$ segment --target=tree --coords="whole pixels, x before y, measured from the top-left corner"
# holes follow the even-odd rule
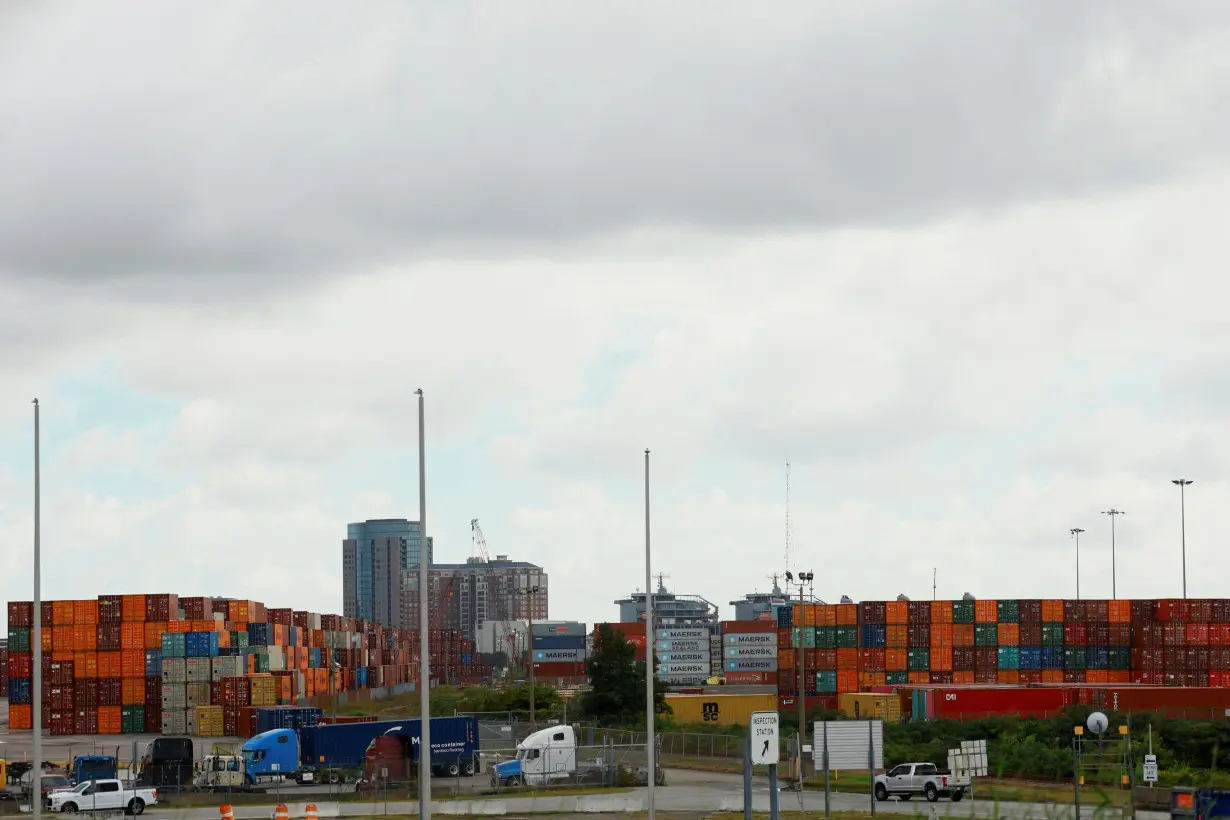
[[[622,631],[615,630],[609,625],[601,625],[595,638],[593,655],[585,662],[592,688],[582,697],[581,706],[585,714],[604,725],[621,724],[630,725],[644,720],[646,662],[637,662],[635,655],[635,647],[627,641]],[[654,684],[655,715],[671,714],[665,699],[666,685],[655,679]]]

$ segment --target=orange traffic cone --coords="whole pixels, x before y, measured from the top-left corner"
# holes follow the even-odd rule
[[[289,813],[286,804],[278,804],[275,809],[274,816],[274,820],[289,820]]]
[[[220,807],[220,820],[234,820],[233,808],[231,804],[225,804]]]
[[[318,810],[316,804],[308,803],[305,807],[305,816],[304,820],[318,820]]]

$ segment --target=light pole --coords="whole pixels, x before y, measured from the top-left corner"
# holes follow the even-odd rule
[[[647,447],[645,451],[645,552],[646,628],[647,632],[646,651],[646,667],[647,779],[648,786],[646,803],[648,820],[654,820],[655,807],[654,802],[656,779],[655,754],[654,668],[655,652],[655,635],[653,623],[653,616],[650,526],[650,451]]]
[[[32,646],[33,661],[32,678],[32,705],[33,757],[31,773],[31,801],[33,817],[38,820],[41,816],[42,724],[41,589],[40,549],[41,545],[40,452],[40,432],[39,401],[36,397],[33,401],[34,409],[34,514]]]
[[[797,694],[798,704],[799,740],[798,746],[799,764],[799,778],[803,777],[803,755],[802,750],[806,735],[806,693],[805,640],[803,634],[803,624],[799,623],[799,645],[797,649],[798,690]],[[804,589],[814,579],[814,572],[799,572],[797,578],[787,569],[785,576],[787,584],[797,585],[799,589],[800,617],[802,617],[802,608],[805,604]]]
[[[1187,599],[1186,586],[1185,534],[1185,487],[1193,483],[1193,480],[1181,479],[1176,479],[1171,481],[1180,487],[1181,495],[1181,534],[1182,556],[1182,576],[1183,598]]]
[[[419,820],[430,820],[431,812],[430,693],[428,583],[429,576],[428,567],[426,513],[424,395],[422,389],[417,389],[418,405],[419,481],[419,515],[420,537],[418,561],[419,565],[419,618],[420,640],[420,751],[418,775],[419,781]]]
[[[535,711],[535,664],[533,644],[533,604],[540,587],[535,585],[526,587],[521,591],[524,597],[527,622],[527,664],[529,668],[530,710],[530,719],[531,727],[536,726]]]
[[[1076,598],[1080,601],[1080,592],[1079,583],[1080,579],[1079,552],[1079,538],[1081,533],[1085,532],[1083,528],[1076,527],[1069,530],[1076,543]]]
[[[1115,518],[1120,515],[1126,512],[1112,508],[1102,512],[1110,517],[1112,534],[1112,598],[1117,600],[1116,572],[1115,551]]]

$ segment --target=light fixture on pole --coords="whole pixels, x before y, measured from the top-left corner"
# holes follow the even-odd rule
[[[419,820],[430,820],[431,810],[430,695],[429,628],[428,592],[429,580],[428,565],[429,561],[426,519],[424,395],[421,388],[416,393],[418,400],[419,477],[419,549],[418,553],[420,656],[420,748],[418,774],[419,810]]]
[[[799,745],[798,749],[800,764],[800,775],[802,775],[802,748],[806,738],[806,693],[808,689],[806,684],[805,645],[803,634],[803,624],[801,621],[798,625],[799,644],[796,649],[797,658],[798,687],[796,695],[798,702]],[[801,607],[805,605],[804,590],[814,579],[814,572],[799,572],[796,577],[788,569],[785,573],[785,578],[788,585],[797,585],[799,589],[800,617],[802,612]]]
[[[655,812],[656,759],[655,748],[655,699],[654,694],[655,660],[656,654],[654,650],[656,635],[653,620],[653,599],[650,529],[650,451],[647,447],[645,451],[645,476],[644,480],[645,502],[645,584],[646,628],[647,632],[645,678],[646,676],[647,772],[647,799],[646,804],[648,820],[654,820]]]
[[[1115,550],[1115,517],[1126,513],[1121,510],[1113,508],[1102,512],[1110,517],[1112,534],[1112,599],[1117,599],[1116,571]]]
[[[1171,482],[1180,487],[1181,495],[1181,539],[1182,561],[1182,582],[1183,598],[1187,599],[1186,580],[1185,537],[1185,487],[1193,483],[1193,480],[1181,479],[1175,479]]]
[[[1079,538],[1081,533],[1085,532],[1083,528],[1076,527],[1070,529],[1071,536],[1075,539],[1076,545],[1076,598],[1080,601],[1080,574],[1079,551]]]
[[[536,726],[535,707],[535,662],[533,644],[533,607],[540,588],[538,585],[524,587],[521,591],[525,601],[524,605],[527,619],[527,661],[529,677],[530,715],[531,726]]]

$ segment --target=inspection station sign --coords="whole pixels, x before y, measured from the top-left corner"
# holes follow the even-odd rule
[[[780,754],[779,743],[779,727],[778,712],[753,712],[750,718],[751,744],[751,757],[753,765],[776,765],[779,761]]]

